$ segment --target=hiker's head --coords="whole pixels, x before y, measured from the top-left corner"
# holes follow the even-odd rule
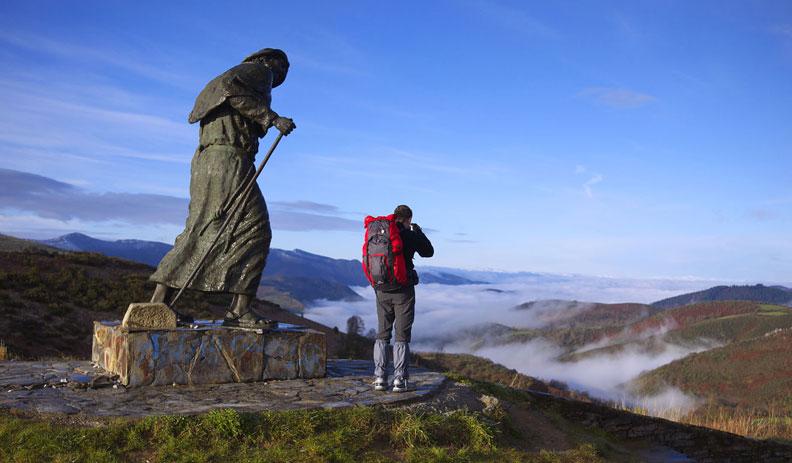
[[[403,224],[407,228],[409,228],[412,220],[412,210],[408,206],[404,205],[400,205],[395,208],[394,212],[395,220]]]

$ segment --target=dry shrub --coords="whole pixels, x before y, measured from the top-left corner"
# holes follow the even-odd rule
[[[685,424],[700,426],[758,439],[771,439],[792,440],[792,417],[783,412],[783,408],[772,404],[765,409],[739,408],[727,407],[713,403],[708,404],[692,411],[670,408],[651,415]],[[636,414],[650,415],[649,411],[642,407],[621,406],[621,408]]]

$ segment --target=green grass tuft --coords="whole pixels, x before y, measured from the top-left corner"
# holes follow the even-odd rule
[[[58,425],[0,414],[0,461],[105,462],[147,461],[156,462],[205,462],[236,461],[269,462],[285,461],[300,462],[348,462],[427,461],[431,462],[540,461],[574,462],[582,450],[534,455],[498,445],[502,424],[472,412],[425,413],[369,407],[331,410],[301,410],[280,412],[242,413],[229,409],[217,410],[198,416],[172,416],[150,417],[138,421],[115,420],[94,428]],[[600,461],[595,452],[589,461]]]

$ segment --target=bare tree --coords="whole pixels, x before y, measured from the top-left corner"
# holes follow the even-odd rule
[[[347,323],[347,335],[362,335],[365,329],[365,324],[363,320],[360,316],[355,315],[348,318]]]

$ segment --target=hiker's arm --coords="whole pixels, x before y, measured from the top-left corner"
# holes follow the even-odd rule
[[[430,241],[423,232],[421,228],[416,224],[414,224],[413,235],[414,236],[413,243],[414,248],[420,256],[425,258],[432,257],[434,253],[433,247]]]

